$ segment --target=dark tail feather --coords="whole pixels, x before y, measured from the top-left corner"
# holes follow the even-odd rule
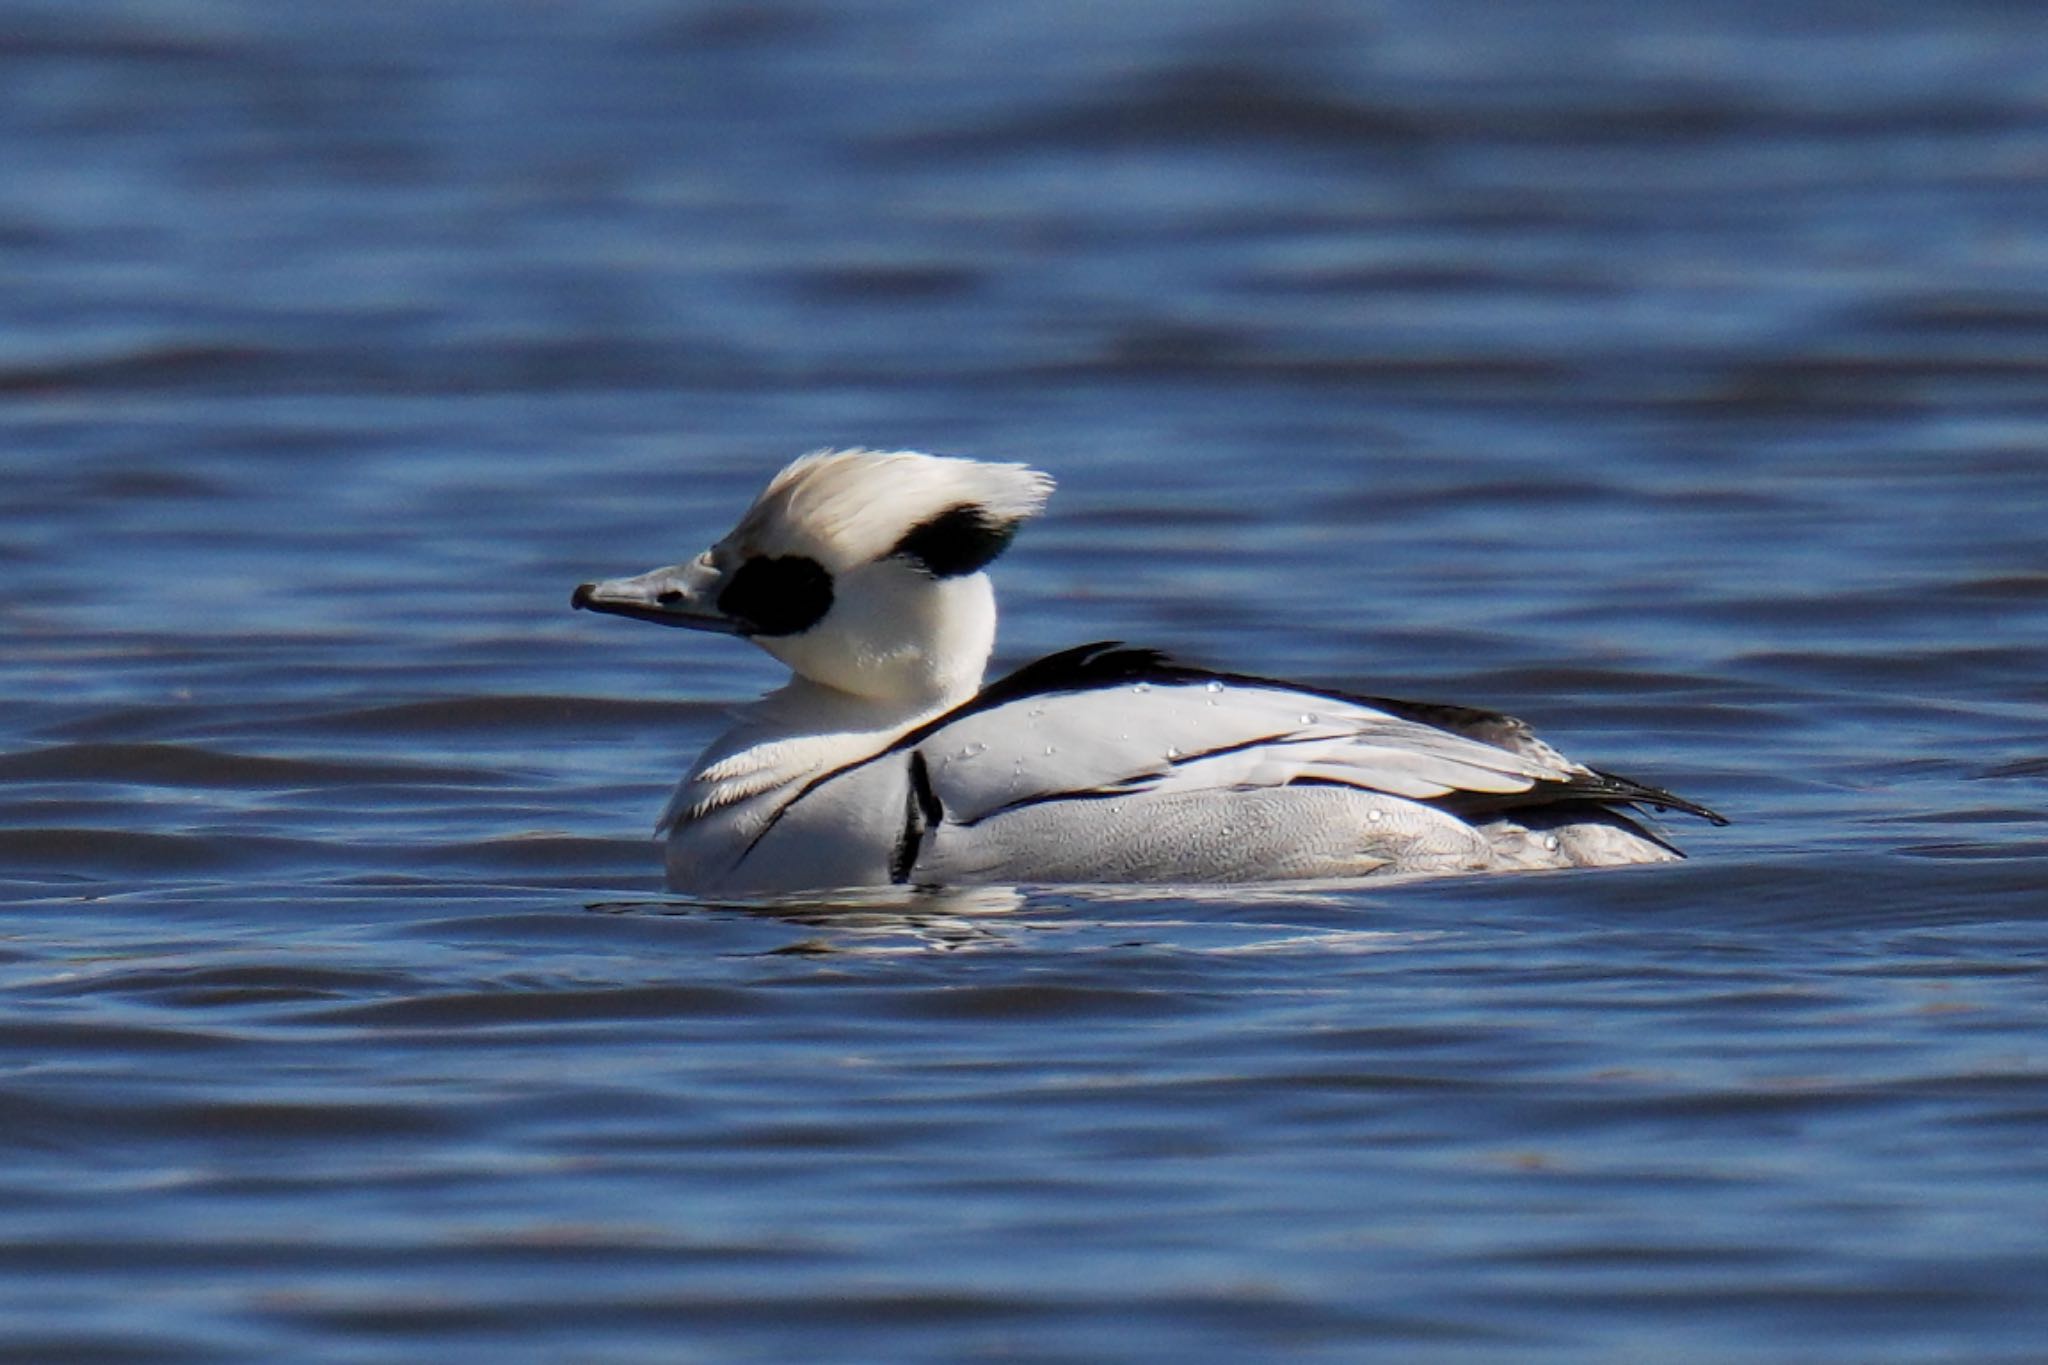
[[[1730,821],[1712,809],[1670,792],[1615,774],[1595,769],[1591,771],[1601,784],[1597,790],[1588,790],[1584,793],[1605,800],[1621,801],[1648,807],[1659,812],[1675,810],[1701,818],[1716,826],[1727,826]]]

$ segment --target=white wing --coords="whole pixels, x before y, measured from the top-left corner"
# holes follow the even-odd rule
[[[968,703],[864,757],[826,771],[780,799],[765,793],[733,871],[770,886],[828,865],[841,883],[915,879],[931,854],[956,873],[1064,880],[1241,879],[1283,866],[1363,872],[1380,863],[1420,871],[1476,865],[1487,844],[1463,819],[1501,808],[1564,800],[1668,806],[1720,818],[1682,798],[1571,762],[1510,718],[1467,709],[1345,697],[1260,679],[1181,668],[1148,651],[1094,645],[1047,657],[994,684]],[[1396,798],[1385,807],[1356,803],[1361,793]],[[1375,821],[1376,843],[1361,838],[1362,820]]]
[[[949,823],[971,824],[1001,810],[1057,797],[1269,788],[1301,783],[1335,784],[1423,801],[1464,793],[1500,796],[1528,792],[1539,785],[1578,786],[1598,778],[1539,745],[1531,751],[1513,751],[1353,700],[1261,681],[1142,664],[1157,657],[1121,650],[1095,659],[1126,663],[1127,678],[1064,691],[1033,691],[972,706],[907,741],[925,754],[932,790]]]

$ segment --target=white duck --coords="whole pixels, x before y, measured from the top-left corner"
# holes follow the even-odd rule
[[[997,614],[986,568],[1049,497],[1052,479],[1022,465],[856,449],[808,454],[780,471],[730,534],[690,563],[577,587],[574,607],[744,637],[791,667],[792,681],[748,707],[683,780],[659,821],[671,887],[699,895],[738,897],[893,884],[1227,882],[1656,863],[1683,855],[1617,808],[1670,808],[1726,823],[1703,805],[1569,760],[1512,717],[1470,708],[1357,696],[1179,665],[1154,652],[1094,643],[1042,658],[984,688]]]

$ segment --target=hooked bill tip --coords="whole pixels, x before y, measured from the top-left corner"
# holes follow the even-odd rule
[[[571,597],[571,609],[590,609],[595,584],[586,582],[578,585],[574,590]]]

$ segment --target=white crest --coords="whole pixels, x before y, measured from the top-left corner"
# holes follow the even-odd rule
[[[805,554],[835,571],[887,556],[906,532],[949,511],[968,506],[996,523],[1015,523],[1041,512],[1055,484],[1050,476],[1021,464],[987,462],[907,451],[889,452],[854,448],[809,452],[776,474],[725,541],[744,553]]]

